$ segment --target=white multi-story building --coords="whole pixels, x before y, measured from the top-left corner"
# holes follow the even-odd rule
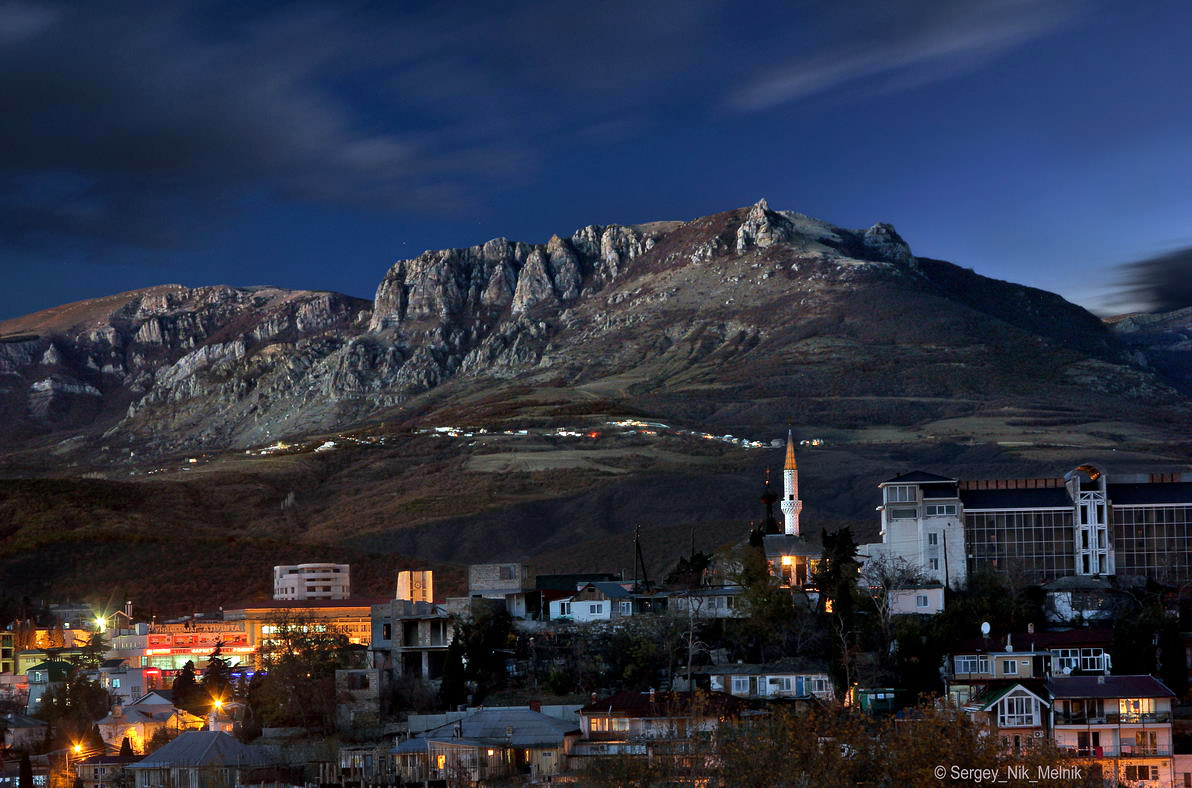
[[[930,579],[952,587],[962,585],[970,573],[981,571],[1012,573],[1028,583],[1041,584],[1071,576],[1091,578],[1115,576],[1183,583],[1192,578],[1192,474],[1184,472],[1149,474],[1109,474],[1103,469],[1086,463],[1060,477],[960,480],[915,470],[880,483],[881,542],[862,546],[859,552],[869,561],[883,559],[917,568]]]
[[[274,567],[274,600],[336,600],[350,598],[350,565],[324,563],[311,563],[298,565]]]

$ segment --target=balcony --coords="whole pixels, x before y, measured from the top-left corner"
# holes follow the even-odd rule
[[[1151,713],[1129,713],[1125,714],[1113,713],[1107,713],[1099,716],[1081,715],[1074,715],[1059,713],[1055,715],[1054,721],[1056,725],[1113,725],[1139,724],[1163,724],[1171,722],[1171,712],[1153,712]]]
[[[1070,757],[1111,758],[1126,757],[1130,758],[1149,757],[1170,757],[1173,753],[1171,746],[1161,746],[1151,747],[1132,745],[1123,745],[1119,747],[1061,747],[1062,751]]]

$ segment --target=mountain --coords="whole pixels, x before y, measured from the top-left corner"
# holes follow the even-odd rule
[[[184,450],[243,448],[295,434],[337,430],[369,419],[405,417],[423,405],[507,385],[560,389],[577,401],[612,400],[662,417],[694,420],[725,431],[795,422],[844,428],[972,413],[977,402],[999,400],[1115,410],[1123,399],[1145,408],[1186,403],[1161,376],[1139,367],[1097,317],[1053,294],[987,278],[945,262],[916,257],[889,224],[853,232],[793,212],[771,211],[763,200],[754,206],[685,222],[584,228],[534,245],[499,239],[474,247],[433,251],[392,265],[371,304],[339,294],[259,288],[165,286],[62,307],[0,324],[0,373],[6,382],[0,404],[10,448],[40,435],[96,438],[110,450],[141,455]]]
[[[1133,352],[1135,360],[1142,365],[1154,369],[1186,393],[1192,394],[1192,306],[1181,309],[1157,314],[1139,313],[1111,318],[1108,322],[1115,337]]]
[[[360,593],[391,594],[392,568],[432,561],[458,585],[460,563],[527,559],[544,569],[632,569],[630,531],[641,524],[652,573],[666,569],[675,546],[697,541],[701,550],[741,538],[759,515],[758,488],[765,469],[782,460],[767,445],[790,429],[817,446],[803,450],[804,521],[813,529],[851,525],[862,540],[873,536],[876,482],[917,466],[970,476],[1053,476],[1084,461],[1108,462],[1115,470],[1173,469],[1192,459],[1192,408],[1180,370],[1154,353],[1181,346],[1179,318],[1106,323],[1058,295],[981,276],[956,264],[918,256],[888,223],[854,231],[761,203],[688,221],[587,227],[537,245],[501,239],[398,261],[384,274],[372,303],[333,293],[257,288],[163,286],[62,307],[0,323],[0,585],[27,594],[116,587],[117,596],[185,608],[194,594],[168,577],[203,578],[207,603],[227,605],[266,591],[273,562],[343,559],[361,567]],[[115,568],[98,571],[92,558],[113,558]]]

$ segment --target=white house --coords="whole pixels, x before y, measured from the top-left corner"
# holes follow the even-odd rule
[[[699,666],[692,669],[692,676],[701,687],[700,676],[708,677],[708,689],[717,692],[724,692],[740,698],[772,699],[813,697],[828,701],[833,700],[834,692],[832,682],[824,666],[810,663],[736,664]]]
[[[935,584],[922,586],[891,589],[887,593],[890,614],[901,615],[912,614],[929,615],[943,612],[945,604],[945,596],[942,584]]]
[[[583,584],[572,597],[554,600],[549,603],[551,619],[568,618],[576,622],[605,621],[633,615],[632,583],[602,582],[590,582]]]

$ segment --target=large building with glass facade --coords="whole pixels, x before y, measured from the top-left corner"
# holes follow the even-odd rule
[[[1146,578],[1168,583],[1192,580],[1192,473],[1136,474],[1110,474],[1094,465],[1083,465],[1059,477],[982,480],[962,480],[920,471],[904,474],[880,483],[881,542],[862,546],[861,553],[870,561],[882,560],[914,566],[930,578],[951,586],[960,585],[973,572],[994,571],[1013,575],[1024,583],[1041,584],[1066,576]]]

